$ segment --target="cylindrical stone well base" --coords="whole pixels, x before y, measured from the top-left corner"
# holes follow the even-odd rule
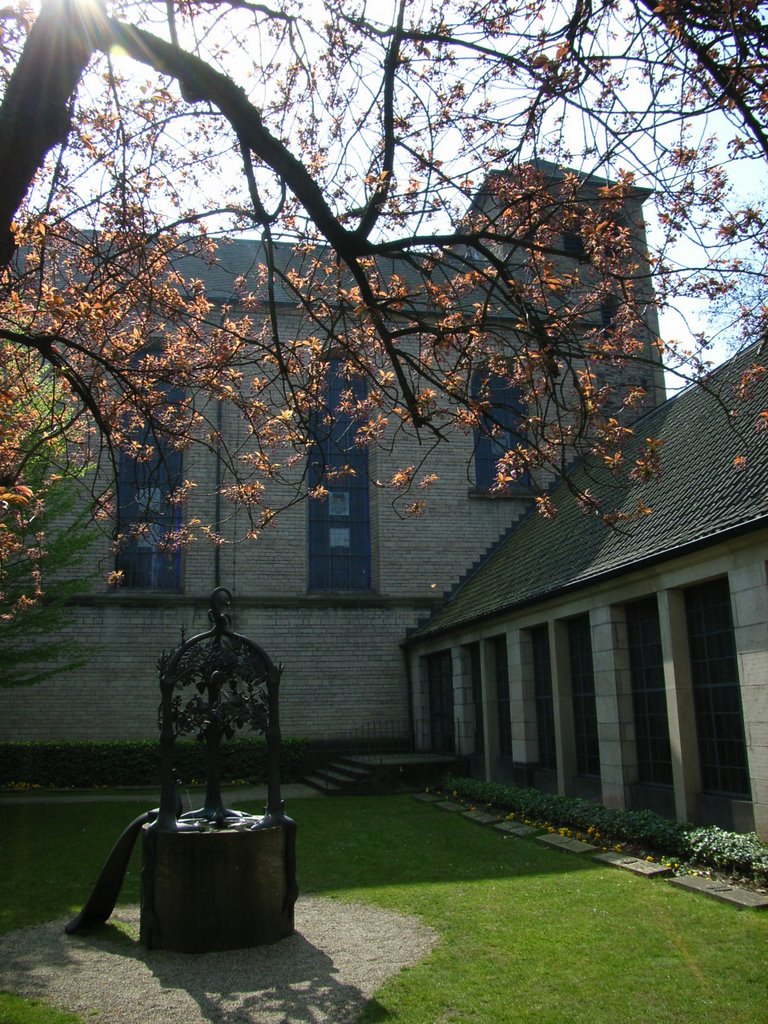
[[[273,943],[293,933],[293,903],[285,904],[288,885],[286,870],[286,831],[281,827],[242,831],[233,829],[164,832],[145,825],[143,832],[142,886],[140,933],[142,943],[148,947],[188,953],[219,951]]]

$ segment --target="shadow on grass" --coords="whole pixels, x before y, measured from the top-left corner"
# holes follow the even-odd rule
[[[393,1019],[393,1014],[388,1011],[377,999],[372,999],[366,1004],[365,1011],[360,1019],[360,1024],[379,1024]]]

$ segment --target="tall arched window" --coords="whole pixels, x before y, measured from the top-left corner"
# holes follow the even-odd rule
[[[521,440],[520,424],[523,407],[521,392],[504,378],[494,375],[487,377],[479,372],[473,382],[473,395],[482,400],[488,409],[483,415],[482,426],[477,429],[475,437],[475,482],[478,490],[489,491],[496,480],[498,460],[508,451],[518,446]],[[516,485],[525,487],[530,485],[530,475],[526,472],[516,481]]]
[[[180,586],[181,555],[178,546],[172,543],[172,535],[181,525],[181,508],[168,499],[182,480],[182,455],[151,435],[148,427],[135,438],[143,447],[154,442],[154,451],[149,459],[136,460],[121,451],[118,474],[118,529],[126,538],[116,556],[116,568],[123,576],[123,586],[127,588],[177,590]]]
[[[314,429],[315,439],[309,458],[309,484],[311,488],[323,487],[328,493],[323,499],[310,498],[308,516],[309,590],[320,591],[367,590],[371,586],[368,475],[368,450],[355,444],[356,425],[352,415],[340,408],[343,392],[351,390],[357,399],[365,398],[365,381],[360,379],[347,380],[340,375],[341,360],[330,360],[328,372],[327,407],[331,414],[329,423],[319,415]]]

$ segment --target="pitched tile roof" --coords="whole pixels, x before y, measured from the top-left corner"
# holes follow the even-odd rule
[[[661,474],[653,479],[631,483],[617,480],[604,465],[581,463],[570,476],[574,484],[600,497],[603,509],[617,508],[630,513],[640,500],[653,511],[623,530],[607,527],[597,516],[583,514],[565,483],[559,484],[551,494],[559,512],[551,521],[534,512],[512,527],[508,535],[454,593],[445,606],[410,636],[415,639],[428,637],[595,582],[599,578],[631,571],[643,563],[663,560],[692,548],[713,543],[728,534],[768,525],[768,431],[759,414],[768,408],[768,373],[761,376],[747,400],[739,400],[736,393],[744,371],[754,364],[757,355],[752,348],[714,371],[704,386],[693,385],[636,422],[634,436],[625,453],[625,464],[632,466],[646,437],[661,438]],[[745,468],[736,468],[735,458],[746,458]]]

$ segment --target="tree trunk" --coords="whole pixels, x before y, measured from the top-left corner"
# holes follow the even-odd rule
[[[71,101],[80,79],[93,52],[86,11],[76,0],[44,0],[40,13],[30,32],[20,58],[11,76],[0,110],[0,266],[6,266],[14,254],[15,242],[12,228],[17,210],[51,149],[66,140],[71,127]]]

